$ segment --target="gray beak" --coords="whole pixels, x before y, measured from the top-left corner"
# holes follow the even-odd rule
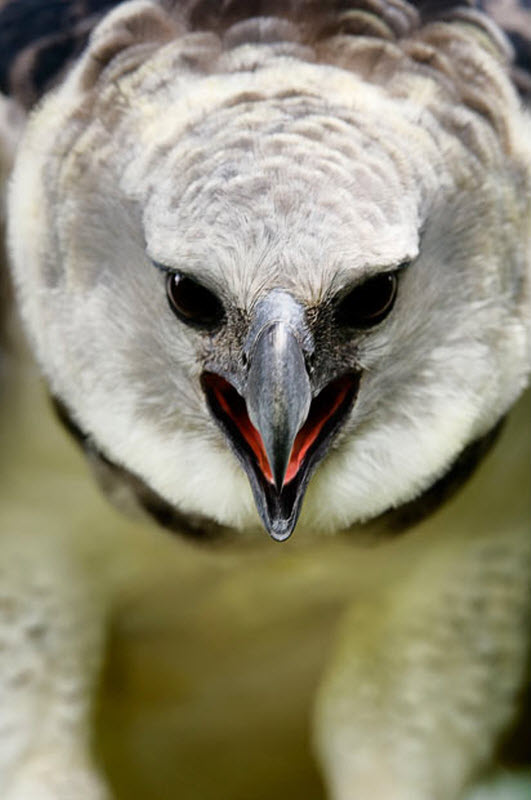
[[[340,374],[317,394],[313,391],[307,365],[314,351],[314,342],[306,321],[304,308],[287,292],[273,289],[255,308],[243,352],[246,368],[229,374],[217,370],[214,363],[202,376],[202,384],[212,415],[247,474],[259,514],[267,531],[275,541],[286,541],[295,527],[309,480],[347,416],[357,393],[360,377],[356,374]]]
[[[289,323],[284,321],[273,321],[262,328],[254,343],[249,357],[250,365],[247,382],[246,399],[249,416],[253,424],[261,435],[274,483],[278,492],[282,489],[296,436],[308,416],[312,398],[311,388],[303,353],[298,339]]]

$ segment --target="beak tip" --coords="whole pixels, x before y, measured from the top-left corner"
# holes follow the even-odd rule
[[[284,542],[290,537],[293,530],[293,526],[288,525],[286,520],[275,520],[275,524],[267,529],[272,539],[277,542]]]

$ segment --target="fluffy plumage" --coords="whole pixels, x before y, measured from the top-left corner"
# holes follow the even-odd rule
[[[310,485],[301,526],[338,530],[413,499],[446,472],[463,448],[492,429],[524,386],[527,373],[526,305],[528,249],[529,131],[504,68],[507,54],[480,16],[460,11],[455,22],[438,21],[420,28],[418,14],[406,5],[383,7],[382,13],[323,10],[313,18],[305,4],[293,6],[293,22],[272,17],[243,21],[223,16],[224,32],[187,33],[182,21],[149,4],[116,9],[96,32],[91,49],[30,123],[13,180],[11,246],[25,317],[53,391],[106,457],[128,468],[179,510],[247,530],[254,527],[255,514],[246,479],[210,418],[198,380],[213,345],[230,368],[237,362],[244,318],[270,289],[285,287],[306,306],[320,313],[346,285],[378,270],[408,262],[393,315],[373,333],[337,338],[326,320],[315,323],[319,358],[337,360],[364,373],[358,399],[336,447]],[[189,272],[218,293],[230,310],[225,331],[214,341],[175,322],[150,259]],[[213,24],[205,8],[194,5],[189,14],[193,26]],[[361,20],[371,35],[357,35]]]
[[[226,377],[245,398],[247,345],[264,299],[286,291],[303,310],[313,349],[307,368],[314,398],[340,375],[355,374],[360,384],[354,404],[309,484],[296,536],[304,539],[347,530],[355,542],[359,523],[415,500],[445,476],[466,450],[493,430],[526,386],[529,368],[529,299],[531,162],[530,125],[511,77],[512,49],[500,30],[478,10],[450,3],[360,2],[221,3],[185,2],[167,7],[145,0],[134,0],[111,11],[91,35],[89,47],[31,115],[15,164],[9,198],[9,246],[22,314],[38,359],[54,395],[106,468],[131,476],[136,493],[151,492],[193,525],[217,525],[240,538],[259,538],[260,523],[249,483],[204,397],[204,372]],[[322,711],[323,744],[332,797],[429,798],[456,799],[485,756],[471,747],[452,773],[444,759],[451,750],[451,731],[438,769],[393,773],[394,757],[389,760],[389,781],[375,782],[373,760],[361,758],[355,708],[339,726],[333,700]],[[388,316],[372,328],[360,330],[337,325],[337,299],[377,274],[398,274],[397,300]],[[182,271],[220,298],[225,314],[221,328],[205,332],[177,320],[166,302],[166,270]],[[20,42],[12,71],[3,66],[3,84],[15,90],[27,42]],[[514,694],[523,653],[516,647],[510,675]],[[346,659],[336,674],[355,681],[357,666]],[[504,711],[487,730],[491,742],[508,715]],[[367,710],[367,730],[383,729]],[[19,99],[35,97],[21,79]],[[433,596],[443,604],[446,589],[435,585]]]

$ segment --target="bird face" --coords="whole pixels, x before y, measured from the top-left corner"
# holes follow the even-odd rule
[[[509,219],[523,219],[502,158],[486,171],[475,155],[420,106],[390,97],[339,69],[300,63],[295,77],[276,65],[257,72],[177,82],[169,111],[167,86],[144,94],[139,108],[132,87],[126,109],[117,115],[118,97],[128,96],[123,85],[111,87],[79,131],[56,124],[50,142],[36,146],[36,124],[30,129],[12,194],[12,242],[19,278],[26,316],[41,362],[54,390],[107,457],[135,473],[184,513],[200,514],[241,530],[254,531],[258,517],[274,539],[285,540],[293,531],[305,498],[300,527],[323,530],[343,529],[416,497],[446,471],[465,446],[489,430],[510,405],[525,380],[525,327],[517,307],[519,256],[505,235]],[[28,211],[28,183],[37,213],[39,244],[24,234]],[[58,93],[40,113],[71,118],[73,109]]]
[[[236,108],[229,127],[237,126],[237,139],[223,128],[217,138],[196,127],[194,134],[208,178],[198,183],[186,175],[157,189],[143,216],[150,262],[165,274],[166,295],[177,326],[185,326],[204,348],[199,380],[210,416],[246,473],[262,523],[277,541],[287,538],[295,526],[309,480],[348,419],[359,390],[362,372],[358,351],[361,338],[381,324],[392,311],[398,292],[398,273],[416,256],[417,230],[406,219],[407,202],[398,203],[389,190],[393,177],[383,180],[358,164],[358,181],[344,158],[338,157],[336,140],[342,137],[362,150],[361,134],[346,121],[335,137],[326,135],[321,105],[310,102],[302,125],[289,104],[276,108]],[[376,244],[372,228],[377,217],[386,218],[386,232]],[[174,174],[183,157],[174,151],[166,174]],[[258,128],[256,136],[240,138],[239,125],[243,131]],[[355,199],[365,181],[362,203]],[[180,142],[179,150],[191,147],[190,142]],[[352,228],[358,228],[357,241],[352,241]]]

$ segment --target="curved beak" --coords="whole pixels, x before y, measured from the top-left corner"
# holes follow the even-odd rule
[[[272,480],[279,493],[283,488],[296,436],[308,416],[312,398],[311,386],[300,344],[289,324],[283,321],[275,321],[267,325],[258,335],[252,350],[246,390],[246,400],[249,417],[262,439]],[[268,478],[267,465],[261,465],[264,470]]]
[[[306,325],[303,308],[288,293],[277,290],[271,292],[257,308],[244,348],[248,366],[246,375],[231,376],[228,380],[216,371],[203,372],[202,383],[212,415],[247,473],[258,512],[266,529],[274,540],[283,541],[289,537],[295,527],[310,477],[348,414],[356,394],[359,382],[358,374],[341,375],[317,394],[313,392],[306,361],[314,349],[313,339]]]

